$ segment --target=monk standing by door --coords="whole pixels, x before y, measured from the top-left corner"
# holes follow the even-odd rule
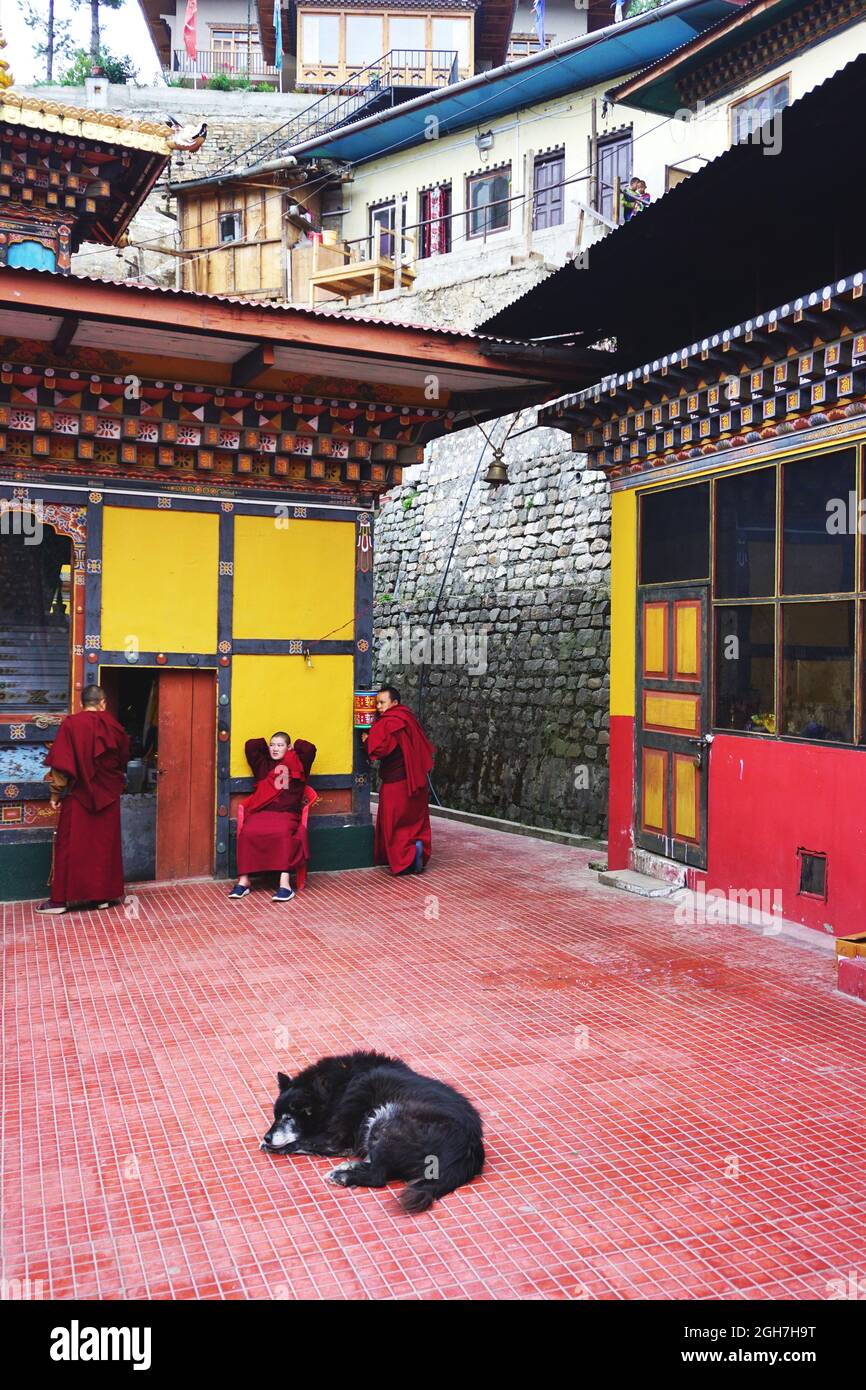
[[[120,805],[129,753],[129,739],[123,728],[107,711],[103,688],[92,684],[83,690],[81,711],[64,719],[47,756],[51,806],[61,805],[54,846],[50,899],[36,908],[40,913],[61,914],[73,903],[94,903],[103,908],[124,897]],[[61,804],[60,793],[65,790],[66,794]]]
[[[413,713],[401,703],[399,691],[392,687],[383,687],[376,695],[377,715],[368,733],[363,736],[369,757],[380,762],[379,803],[375,829],[374,858],[377,863],[388,863],[392,874],[421,873],[431,854],[431,831],[429,815],[428,776],[432,768],[435,751]]]

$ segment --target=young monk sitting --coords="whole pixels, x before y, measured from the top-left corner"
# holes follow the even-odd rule
[[[238,881],[228,896],[233,899],[244,898],[250,891],[250,874],[277,870],[280,875],[279,887],[272,896],[274,902],[285,903],[294,897],[289,874],[305,864],[309,856],[307,834],[301,822],[305,786],[316,754],[315,746],[300,739],[293,744],[287,733],[281,731],[272,735],[268,744],[264,739],[249,739],[245,745],[245,755],[256,779],[256,789],[243,803],[244,815],[237,846]]]

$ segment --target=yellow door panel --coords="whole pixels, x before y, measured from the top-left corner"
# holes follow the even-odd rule
[[[699,730],[700,714],[700,699],[699,695],[644,691],[644,727],[662,731],[692,734]]]
[[[101,639],[103,650],[139,650],[143,652],[210,653],[217,651],[219,524],[218,515],[195,512],[105,506],[103,518],[102,606]]]
[[[674,758],[674,795],[673,799],[674,817],[673,833],[675,837],[695,841],[697,837],[697,787],[698,771],[693,758],[677,754]]]
[[[284,640],[292,638],[339,641],[352,640],[354,634],[355,528],[351,522],[320,521],[268,516],[238,516],[235,522],[233,631],[235,639]]]
[[[675,647],[675,668],[674,675],[678,678],[696,680],[700,674],[699,647],[700,617],[700,603],[688,601],[676,603],[674,607]]]
[[[668,621],[668,603],[647,603],[644,609],[644,637],[643,646],[644,676],[654,678],[664,678],[668,673],[667,633]]]
[[[302,738],[317,745],[317,756],[312,771],[314,775],[351,773],[353,748],[353,657],[349,655],[313,655],[310,669],[301,655],[239,655],[232,660],[232,684],[231,777],[251,776],[244,752],[246,739],[261,737],[268,739],[275,731],[286,730],[292,739]]]
[[[645,749],[643,755],[643,771],[642,782],[643,794],[642,825],[645,830],[660,833],[666,833],[666,816],[665,812],[667,753],[661,750]]]

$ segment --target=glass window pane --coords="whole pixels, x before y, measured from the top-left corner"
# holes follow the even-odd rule
[[[703,484],[648,493],[641,497],[641,548],[640,583],[666,583],[709,578],[709,484]]]
[[[389,19],[389,45],[391,49],[406,50],[426,50],[426,19],[391,15]]]
[[[0,709],[23,713],[62,709],[68,705],[70,641],[71,541],[42,524],[40,537],[37,517],[11,510],[1,513],[4,526],[0,534]]]
[[[458,68],[463,72],[469,68],[470,22],[467,17],[451,19],[432,19],[432,41],[434,50],[447,53],[458,52]]]
[[[320,15],[302,15],[302,62],[314,64],[333,64],[339,62],[339,35],[340,17],[336,15]]]
[[[782,594],[847,593],[853,591],[856,523],[855,458],[853,449],[799,459],[782,466],[783,507],[782,569]]]
[[[717,480],[716,488],[715,519],[715,595],[721,598],[774,596],[775,592],[775,497],[776,475],[774,468]]]
[[[469,203],[472,210],[470,217],[470,233],[474,235],[508,228],[510,220],[510,171],[472,180],[469,189]]]
[[[381,16],[357,15],[349,15],[346,19],[346,66],[363,67],[373,63],[384,54],[383,25]]]
[[[783,689],[782,732],[797,737],[851,742],[853,735],[854,677],[854,602],[844,601],[782,604],[782,667]]]
[[[716,727],[743,731],[775,733],[775,610],[773,605],[718,606],[715,610],[716,647],[714,723]]]

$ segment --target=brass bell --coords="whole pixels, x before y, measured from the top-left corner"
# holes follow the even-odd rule
[[[497,448],[484,476],[483,482],[494,487],[506,484],[510,481],[506,465],[503,459],[501,450]]]

